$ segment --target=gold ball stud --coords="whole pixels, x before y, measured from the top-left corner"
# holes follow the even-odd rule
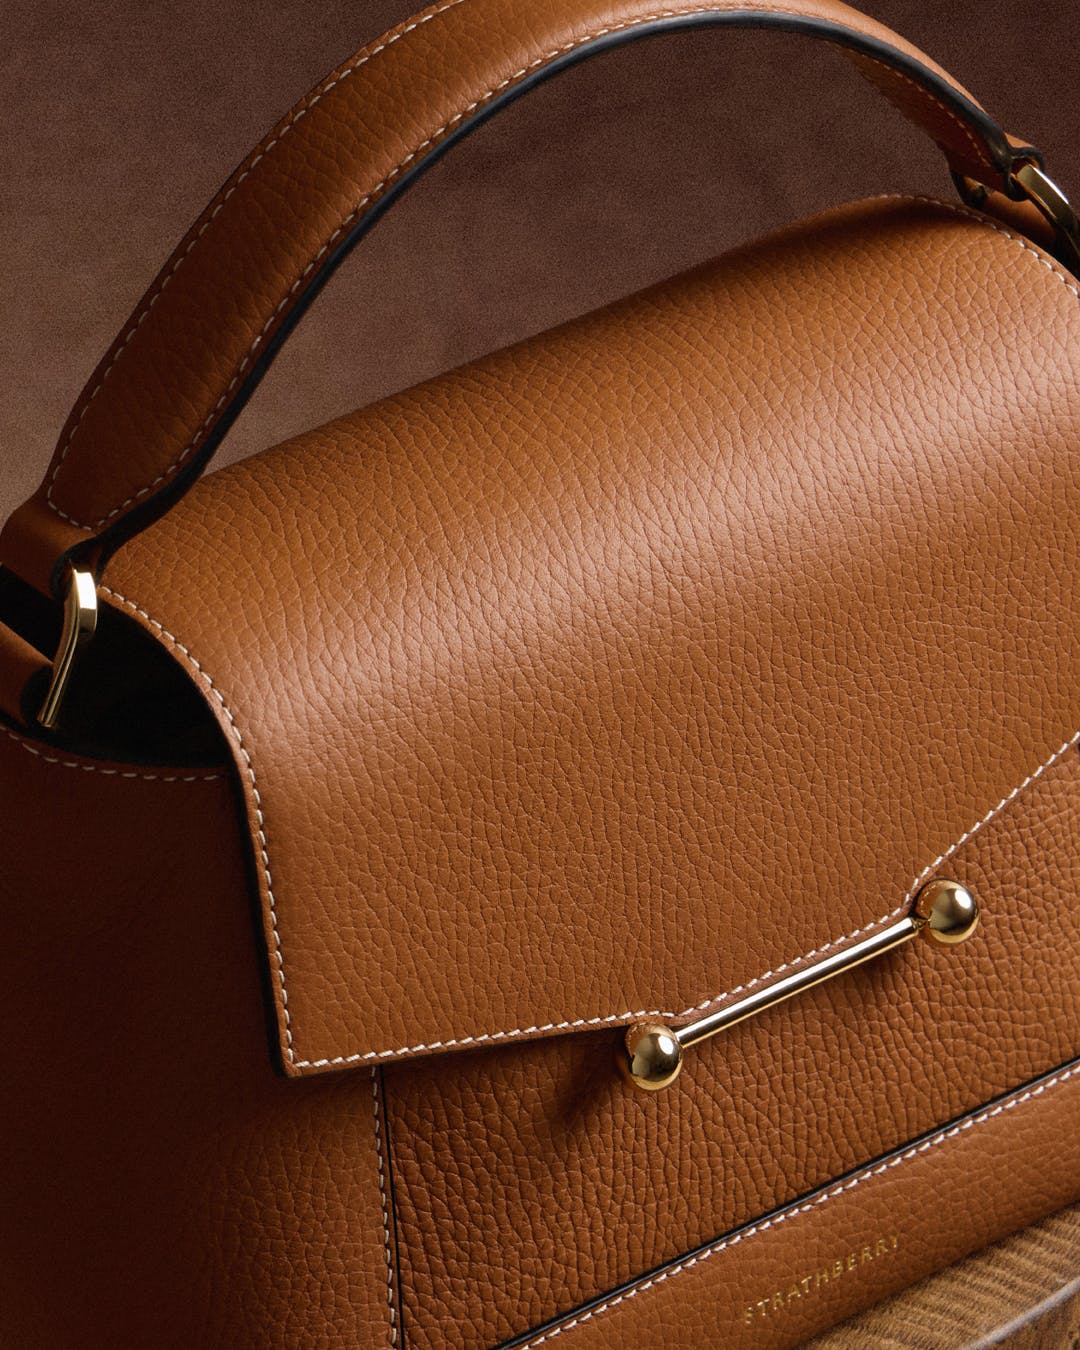
[[[925,935],[941,944],[952,945],[965,941],[975,931],[979,916],[977,903],[969,891],[958,882],[944,878],[933,880],[923,887],[916,900],[915,913],[925,921],[922,930]]]
[[[669,1028],[657,1023],[642,1023],[631,1027],[626,1034],[623,1067],[628,1078],[638,1087],[648,1091],[658,1091],[672,1084],[679,1075],[682,1065],[682,1048],[674,1032]]]

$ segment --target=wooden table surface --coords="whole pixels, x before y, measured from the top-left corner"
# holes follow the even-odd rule
[[[1080,1206],[1072,1207],[926,1280],[809,1344],[811,1350],[974,1350],[1001,1346],[1013,1350],[1080,1350]]]

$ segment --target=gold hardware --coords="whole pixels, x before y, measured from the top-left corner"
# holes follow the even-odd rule
[[[1036,163],[1028,160],[1013,172],[1013,180],[1054,229],[1057,242],[1055,253],[1059,260],[1076,275],[1080,276],[1080,222],[1073,207],[1063,192]]]
[[[61,706],[79,650],[95,631],[98,611],[95,580],[92,573],[72,568],[69,575],[61,635],[54,659],[49,687],[38,716],[40,724],[49,730],[56,726]]]
[[[1035,206],[1055,232],[1055,243],[1050,252],[1075,275],[1080,276],[1080,220],[1065,194],[1033,160],[1022,161],[1010,176],[1016,199],[1025,199]],[[954,181],[963,200],[976,209],[985,209],[990,193],[986,186],[976,180],[954,173]]]
[[[856,1272],[861,1272],[866,1265],[893,1257],[899,1252],[901,1241],[899,1232],[887,1230],[859,1246],[854,1246],[821,1262],[820,1258],[805,1275],[779,1275],[773,1288],[761,1298],[744,1305],[743,1322],[748,1327],[761,1320],[775,1320],[777,1315],[815,1296]]]
[[[682,1066],[682,1047],[677,1034],[661,1024],[645,1023],[630,1027],[625,1040],[627,1076],[639,1087],[648,1091],[656,1091],[667,1087],[678,1077]]]
[[[918,894],[913,911],[884,929],[828,957],[769,984],[711,1014],[676,1029],[657,1023],[638,1023],[628,1029],[621,1049],[620,1065],[625,1075],[638,1087],[655,1092],[672,1084],[681,1070],[684,1050],[800,993],[906,943],[921,933],[938,942],[955,946],[973,933],[978,921],[978,906],[969,892],[957,882],[938,879],[927,884]]]
[[[942,944],[953,945],[963,942],[972,934],[977,925],[979,916],[977,904],[969,892],[957,882],[945,879],[937,879],[923,887],[916,900],[915,915],[923,920],[922,929],[924,935]]]

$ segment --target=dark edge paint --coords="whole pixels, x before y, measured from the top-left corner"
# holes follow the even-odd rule
[[[533,1327],[499,1344],[495,1350],[514,1350],[541,1335],[555,1331],[560,1325],[581,1317],[688,1260],[703,1256],[718,1243],[732,1240],[767,1221],[774,1221],[786,1211],[812,1202],[837,1186],[896,1158],[924,1142],[1026,1091],[1032,1090],[1058,1075],[1080,1068],[1080,1056],[1067,1061],[929,1130],[866,1162],[861,1164],[727,1232],[722,1233],[546,1322]]]
[[[721,27],[772,30],[804,34],[877,59],[907,75],[953,111],[974,131],[1007,181],[1010,167],[1019,158],[1032,158],[1041,164],[1043,158],[1033,147],[1018,149],[1011,146],[1000,126],[981,109],[921,63],[881,40],[857,33],[837,23],[782,14],[737,10],[673,16],[593,39],[549,61],[479,109],[429,150],[406,174],[399,178],[326,256],[290,308],[226,406],[201,447],[167,485],[141,505],[133,507],[113,525],[66,551],[56,562],[50,582],[55,596],[61,597],[68,566],[87,554],[96,555],[96,573],[100,575],[111,556],[123,543],[165,513],[196,480],[261,381],[289,335],[338,267],[389,207],[453,146],[535,87],[587,59],[630,42],[677,31]]]

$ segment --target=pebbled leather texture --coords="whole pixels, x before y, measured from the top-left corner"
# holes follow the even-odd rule
[[[0,1113],[0,1298],[4,1336],[20,1346],[446,1346],[790,1346],[930,1270],[1079,1196],[1076,929],[1080,689],[1074,610],[1079,500],[1078,284],[1015,227],[942,203],[887,198],[838,210],[330,425],[204,482],[116,556],[100,595],[186,668],[222,728],[233,762],[200,770],[91,761],[0,728],[5,1071],[16,1108]],[[589,12],[559,0],[527,25],[511,0],[453,0],[427,11],[332,78],[254,153],[188,236],[76,406],[45,486],[4,531],[4,561],[43,589],[58,557],[109,519],[146,525],[143,504],[184,485],[341,230],[487,99],[573,46],[652,18],[641,0]],[[912,945],[697,1048],[669,1093],[636,1095],[613,1067],[622,1026],[645,1010],[685,1017],[855,940],[905,911],[923,880],[946,872],[972,886],[985,911],[977,938],[959,953]],[[797,0],[753,13],[844,25],[896,48],[903,76],[866,69],[966,169],[993,175],[963,91],[929,98],[905,80],[921,56],[843,6]],[[35,660],[25,643],[0,629],[0,701],[9,711]]]
[[[1075,1191],[1080,1167],[1080,1136],[1073,1126],[1080,1107],[1080,1066],[1075,1065],[994,1104],[769,1218],[717,1241],[554,1325],[518,1341],[521,1350],[550,1345],[596,1350],[663,1345],[682,1350],[721,1344],[728,1350],[787,1350],[884,1294],[899,1289],[940,1265],[959,1259],[975,1244],[985,1245],[1003,1224],[1015,1225],[1019,1216],[1050,1212]]]
[[[0,1343],[23,1350],[104,1350],[152,1346],[167,1350],[240,1347],[376,1346],[388,1344],[382,1189],[370,1077],[290,1084],[275,1073],[267,1056],[258,963],[252,936],[243,845],[228,772],[98,762],[36,745],[0,726],[0,828],[5,862],[0,872],[0,983],[4,991],[4,1110],[0,1114],[0,1308]]]
[[[247,800],[285,1071],[294,1074],[630,1021],[643,1011],[679,1016],[903,913],[939,858],[1080,730],[1080,672],[1073,620],[1080,310],[1075,284],[1022,240],[956,208],[889,200],[843,209],[586,319],[470,366],[215,476],[116,558],[106,598],[145,625],[192,673],[233,744]]]
[[[654,1098],[631,1090],[613,1071],[617,1034],[590,1031],[572,1039],[386,1068],[387,1136],[398,1213],[397,1254],[407,1343],[415,1347],[494,1345],[582,1306],[852,1172],[1068,1061],[1080,1045],[1080,986],[1073,963],[1060,957],[1075,941],[1073,898],[1080,887],[1080,858],[1070,843],[1080,825],[1080,752],[1074,747],[951,856],[946,870],[976,893],[984,910],[979,935],[962,952],[931,951],[924,942],[808,993],[691,1050],[675,1086]],[[903,1284],[917,1259],[942,1260],[942,1245],[914,1251],[919,1206],[891,1213],[889,1235],[900,1238],[888,1261],[861,1270],[861,1281],[879,1297]],[[757,1314],[744,1329],[728,1316],[700,1344],[762,1343],[774,1320]],[[872,1220],[860,1212],[845,1245],[877,1242]],[[784,1247],[792,1280],[813,1263],[795,1247]],[[779,1323],[808,1331],[798,1298]],[[447,1223],[450,1215],[498,1215],[496,1222]],[[811,1299],[805,1311],[812,1318],[822,1311]]]
[[[484,1343],[490,1321],[525,1323],[605,1273],[581,1259],[603,1227],[664,1205],[658,1182],[712,1205],[731,1182],[704,1174],[701,1164],[724,1140],[695,1137],[683,1160],[660,1129],[663,1101],[629,1098],[644,1128],[608,1138],[606,1168],[586,1174],[564,1151],[598,1103],[575,1065],[606,1061],[610,1034],[442,1060],[437,1087],[417,1113],[437,1061],[359,1070],[297,1083],[275,1075],[266,1057],[240,839],[227,773],[97,762],[47,749],[0,731],[0,809],[6,861],[0,872],[0,982],[4,990],[5,1110],[0,1115],[0,1296],[5,1344],[79,1350],[151,1345],[166,1350],[295,1350]],[[1080,1076],[1067,1068],[946,1128],[736,1234],[712,1234],[690,1211],[686,1237],[705,1232],[710,1247],[643,1278],[527,1338],[624,1350],[723,1344],[737,1350],[788,1346],[970,1250],[1078,1197]],[[828,1062],[856,991],[835,985],[825,1023],[795,1010],[807,1034],[801,1047],[776,1029],[762,1040],[792,1064],[790,1083],[761,1074],[758,1091],[725,1105],[750,1144],[736,1164],[760,1190],[769,1168],[781,1203],[817,1168],[879,1146],[882,1117],[835,1115],[830,1157],[815,1162],[805,1133],[787,1169],[762,1142],[795,1109],[809,1131],[851,1066]],[[903,1129],[962,1098],[934,1096],[947,1064],[976,1065],[969,1085],[998,1084],[1054,1051],[1077,991],[1064,961],[1042,986],[1043,963],[1072,949],[1071,909],[1059,907],[1045,952],[1030,952],[1005,997],[983,988],[963,1019],[1000,1006],[973,1043],[945,1016],[938,1079],[911,1073]],[[978,859],[1005,865],[997,880],[1008,908],[991,916],[1002,974],[1015,970],[1015,933],[1050,884],[1075,890],[1078,764],[1074,755],[1046,775],[1024,809],[966,856],[974,885],[985,886]],[[439,1175],[442,1120],[487,1073],[486,1129],[496,1122],[495,1099],[514,1087],[514,1061],[551,1106],[525,1092],[508,1103],[523,1126],[515,1162],[517,1196],[535,1183],[552,1233],[563,1220],[544,1172],[561,1199],[612,1182],[614,1210],[579,1211],[573,1245],[557,1251],[536,1217],[498,1203],[513,1196],[489,1185],[462,1210],[441,1207],[477,1167],[480,1117],[468,1120],[453,1176]],[[441,1316],[420,1289],[415,1215],[424,1188],[449,1263],[475,1227],[507,1245],[472,1289],[437,1278],[448,1299]],[[856,1252],[856,1267],[747,1327],[746,1307]],[[894,973],[880,986],[863,978],[862,1027],[904,1018],[910,990]],[[530,1228],[539,1238],[514,1295],[521,1308],[482,1309]],[[721,1074],[683,1081],[665,1109],[694,1125],[688,1099],[723,1101]],[[554,1049],[570,1090],[557,1097],[529,1061]],[[909,995],[920,1019],[932,1013],[935,985],[916,978]],[[899,1247],[874,1265],[861,1261],[862,1246],[897,1235]],[[636,1260],[650,1239],[643,1221],[625,1245]],[[902,1075],[906,1059],[877,1060],[881,1076]],[[731,1072],[747,1085],[756,1068],[735,1055]],[[503,1121],[501,1148],[514,1149],[514,1133]],[[1042,1035],[1046,1008],[1057,1009],[1049,1036]],[[546,1113],[547,1138],[529,1135]],[[51,848],[12,846],[47,839]]]
[[[6,524],[0,545],[4,563],[44,591],[60,587],[64,560],[74,552],[100,566],[110,550],[146,524],[195,478],[308,298],[380,210],[446,145],[540,76],[613,41],[690,22],[784,27],[824,38],[854,52],[861,69],[941,145],[953,170],[995,188],[1006,188],[1011,164],[1034,151],[1007,137],[947,74],[896,34],[835,0],[773,0],[747,5],[735,0],[692,0],[662,7],[642,0],[595,3],[560,0],[525,13],[514,0],[443,0],[357,54],[288,115],[237,170],[182,241],[104,358],[72,411],[40,489]]]

